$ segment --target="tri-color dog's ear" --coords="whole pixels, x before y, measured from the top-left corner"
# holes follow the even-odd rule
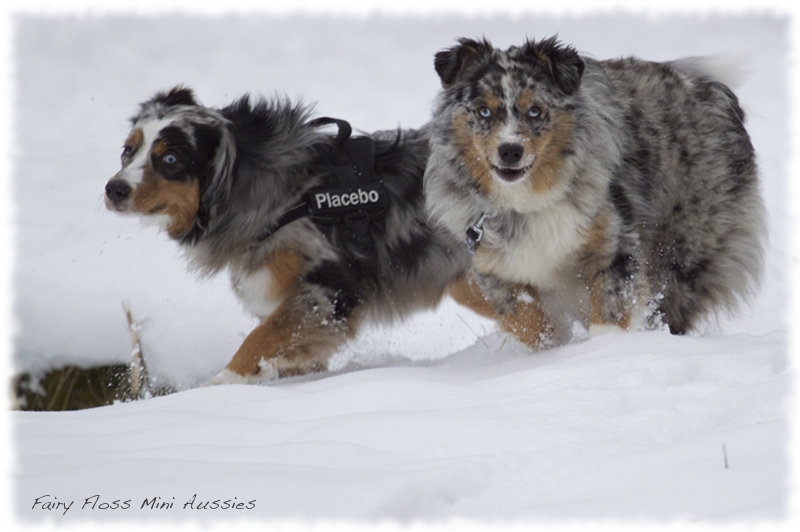
[[[484,55],[490,53],[493,49],[490,43],[486,40],[478,41],[471,39],[461,38],[458,45],[439,52],[435,56],[434,65],[437,73],[442,81],[442,85],[447,88],[459,81],[464,73],[477,60]]]
[[[213,219],[217,219],[218,211],[229,198],[233,182],[232,178],[236,156],[236,148],[234,134],[228,125],[223,124],[219,130],[220,134],[214,155],[210,160],[206,169],[206,177],[203,181],[202,189],[201,205],[206,213]]]
[[[183,86],[176,86],[169,91],[160,93],[153,98],[153,102],[161,103],[167,107],[181,105],[199,105],[195,98],[194,94],[192,90]]]
[[[532,61],[544,62],[556,85],[567,95],[571,95],[578,89],[585,67],[584,61],[573,47],[560,44],[555,36],[538,42],[527,40],[523,47],[523,51]]]
[[[176,106],[200,106],[199,102],[195,98],[192,90],[183,86],[176,86],[170,90],[156,93],[153,97],[140,104],[140,109],[138,113],[130,118],[131,125],[135,125],[142,118],[150,114],[161,115],[170,108]]]

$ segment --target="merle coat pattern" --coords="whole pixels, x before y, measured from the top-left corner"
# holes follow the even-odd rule
[[[761,275],[765,242],[765,216],[753,148],[744,126],[744,114],[731,90],[711,74],[711,61],[683,60],[661,64],[632,58],[597,62],[552,38],[499,50],[485,40],[460,39],[459,44],[436,54],[435,67],[442,81],[432,124],[431,154],[425,174],[426,203],[431,216],[458,238],[484,214],[484,234],[473,257],[472,273],[505,328],[532,347],[541,348],[585,336],[591,325],[613,325],[627,329],[665,325],[675,334],[690,332],[719,310],[731,311],[754,293]]]

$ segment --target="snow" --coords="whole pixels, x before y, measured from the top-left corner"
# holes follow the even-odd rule
[[[72,413],[13,413],[12,512],[21,525],[80,523],[217,524],[238,520],[336,520],[366,527],[377,524],[566,522],[616,519],[625,524],[683,522],[772,525],[789,518],[789,424],[785,410],[790,388],[787,266],[798,259],[789,253],[788,120],[789,19],[769,14],[646,17],[617,13],[566,18],[541,14],[520,16],[332,17],[314,15],[47,17],[31,15],[14,18],[15,144],[12,188],[15,211],[13,366],[17,370],[39,371],[65,364],[89,365],[130,360],[130,337],[122,305],[126,302],[141,327],[139,334],[150,374],[182,390],[174,395]],[[139,102],[177,83],[188,83],[204,103],[219,107],[244,93],[288,96],[316,103],[317,114],[346,118],[360,131],[419,126],[427,120],[438,84],[431,56],[459,36],[485,36],[499,46],[553,34],[598,58],[632,55],[658,60],[713,54],[748,57],[747,73],[736,92],[745,106],[763,177],[771,240],[762,294],[738,317],[721,319],[700,336],[674,337],[664,332],[636,333],[611,332],[535,355],[495,331],[494,325],[449,301],[394,328],[369,330],[331,361],[332,372],[263,386],[196,387],[223,367],[255,322],[236,301],[227,278],[199,279],[189,273],[177,247],[156,229],[104,210],[103,185],[117,171],[120,147]],[[196,494],[196,500],[255,504],[253,509],[193,510],[182,506]],[[39,502],[75,502],[66,513],[33,507]],[[174,506],[164,509],[139,508],[154,498]],[[101,496],[95,507],[79,508],[93,495]],[[130,508],[99,509],[116,500]]]
[[[501,339],[489,335],[492,350],[479,345],[435,363],[344,372],[331,377],[298,380],[271,387],[236,385],[191,390],[170,396],[89,411],[19,415],[16,421],[17,438],[22,438],[16,505],[26,520],[54,519],[47,511],[30,509],[36,498],[45,495],[76,503],[57,523],[79,520],[196,519],[213,522],[230,520],[230,513],[208,511],[199,517],[183,505],[191,499],[256,501],[246,518],[370,521],[389,518],[400,523],[457,517],[477,520],[626,518],[660,520],[684,518],[727,523],[743,519],[775,519],[783,515],[786,498],[786,428],[780,404],[787,393],[782,334],[691,339],[637,333],[627,342],[612,334],[535,357],[493,349]],[[130,500],[131,509],[105,512],[79,509],[86,498],[98,493],[105,502]],[[170,510],[141,509],[145,500],[157,497],[177,504]]]

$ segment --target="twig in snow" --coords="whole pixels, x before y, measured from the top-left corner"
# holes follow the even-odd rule
[[[500,345],[495,351],[498,352],[503,348],[507,340],[507,337],[504,336]]]
[[[123,302],[123,309],[126,315],[131,336],[131,343],[132,347],[131,356],[131,374],[130,391],[132,396],[141,399],[145,397],[150,391],[149,381],[139,338],[139,325],[133,318],[130,307],[127,303]]]
[[[473,333],[480,342],[488,349],[490,349],[489,345],[488,345],[484,342],[482,337],[477,334],[467,323],[459,313],[456,313],[456,315],[462,322],[469,331]]]

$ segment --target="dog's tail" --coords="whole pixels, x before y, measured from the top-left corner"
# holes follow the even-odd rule
[[[671,66],[677,70],[691,75],[707,77],[724,84],[733,89],[741,88],[749,74],[749,62],[744,55],[730,54],[719,54],[717,55],[688,57],[669,62]]]

